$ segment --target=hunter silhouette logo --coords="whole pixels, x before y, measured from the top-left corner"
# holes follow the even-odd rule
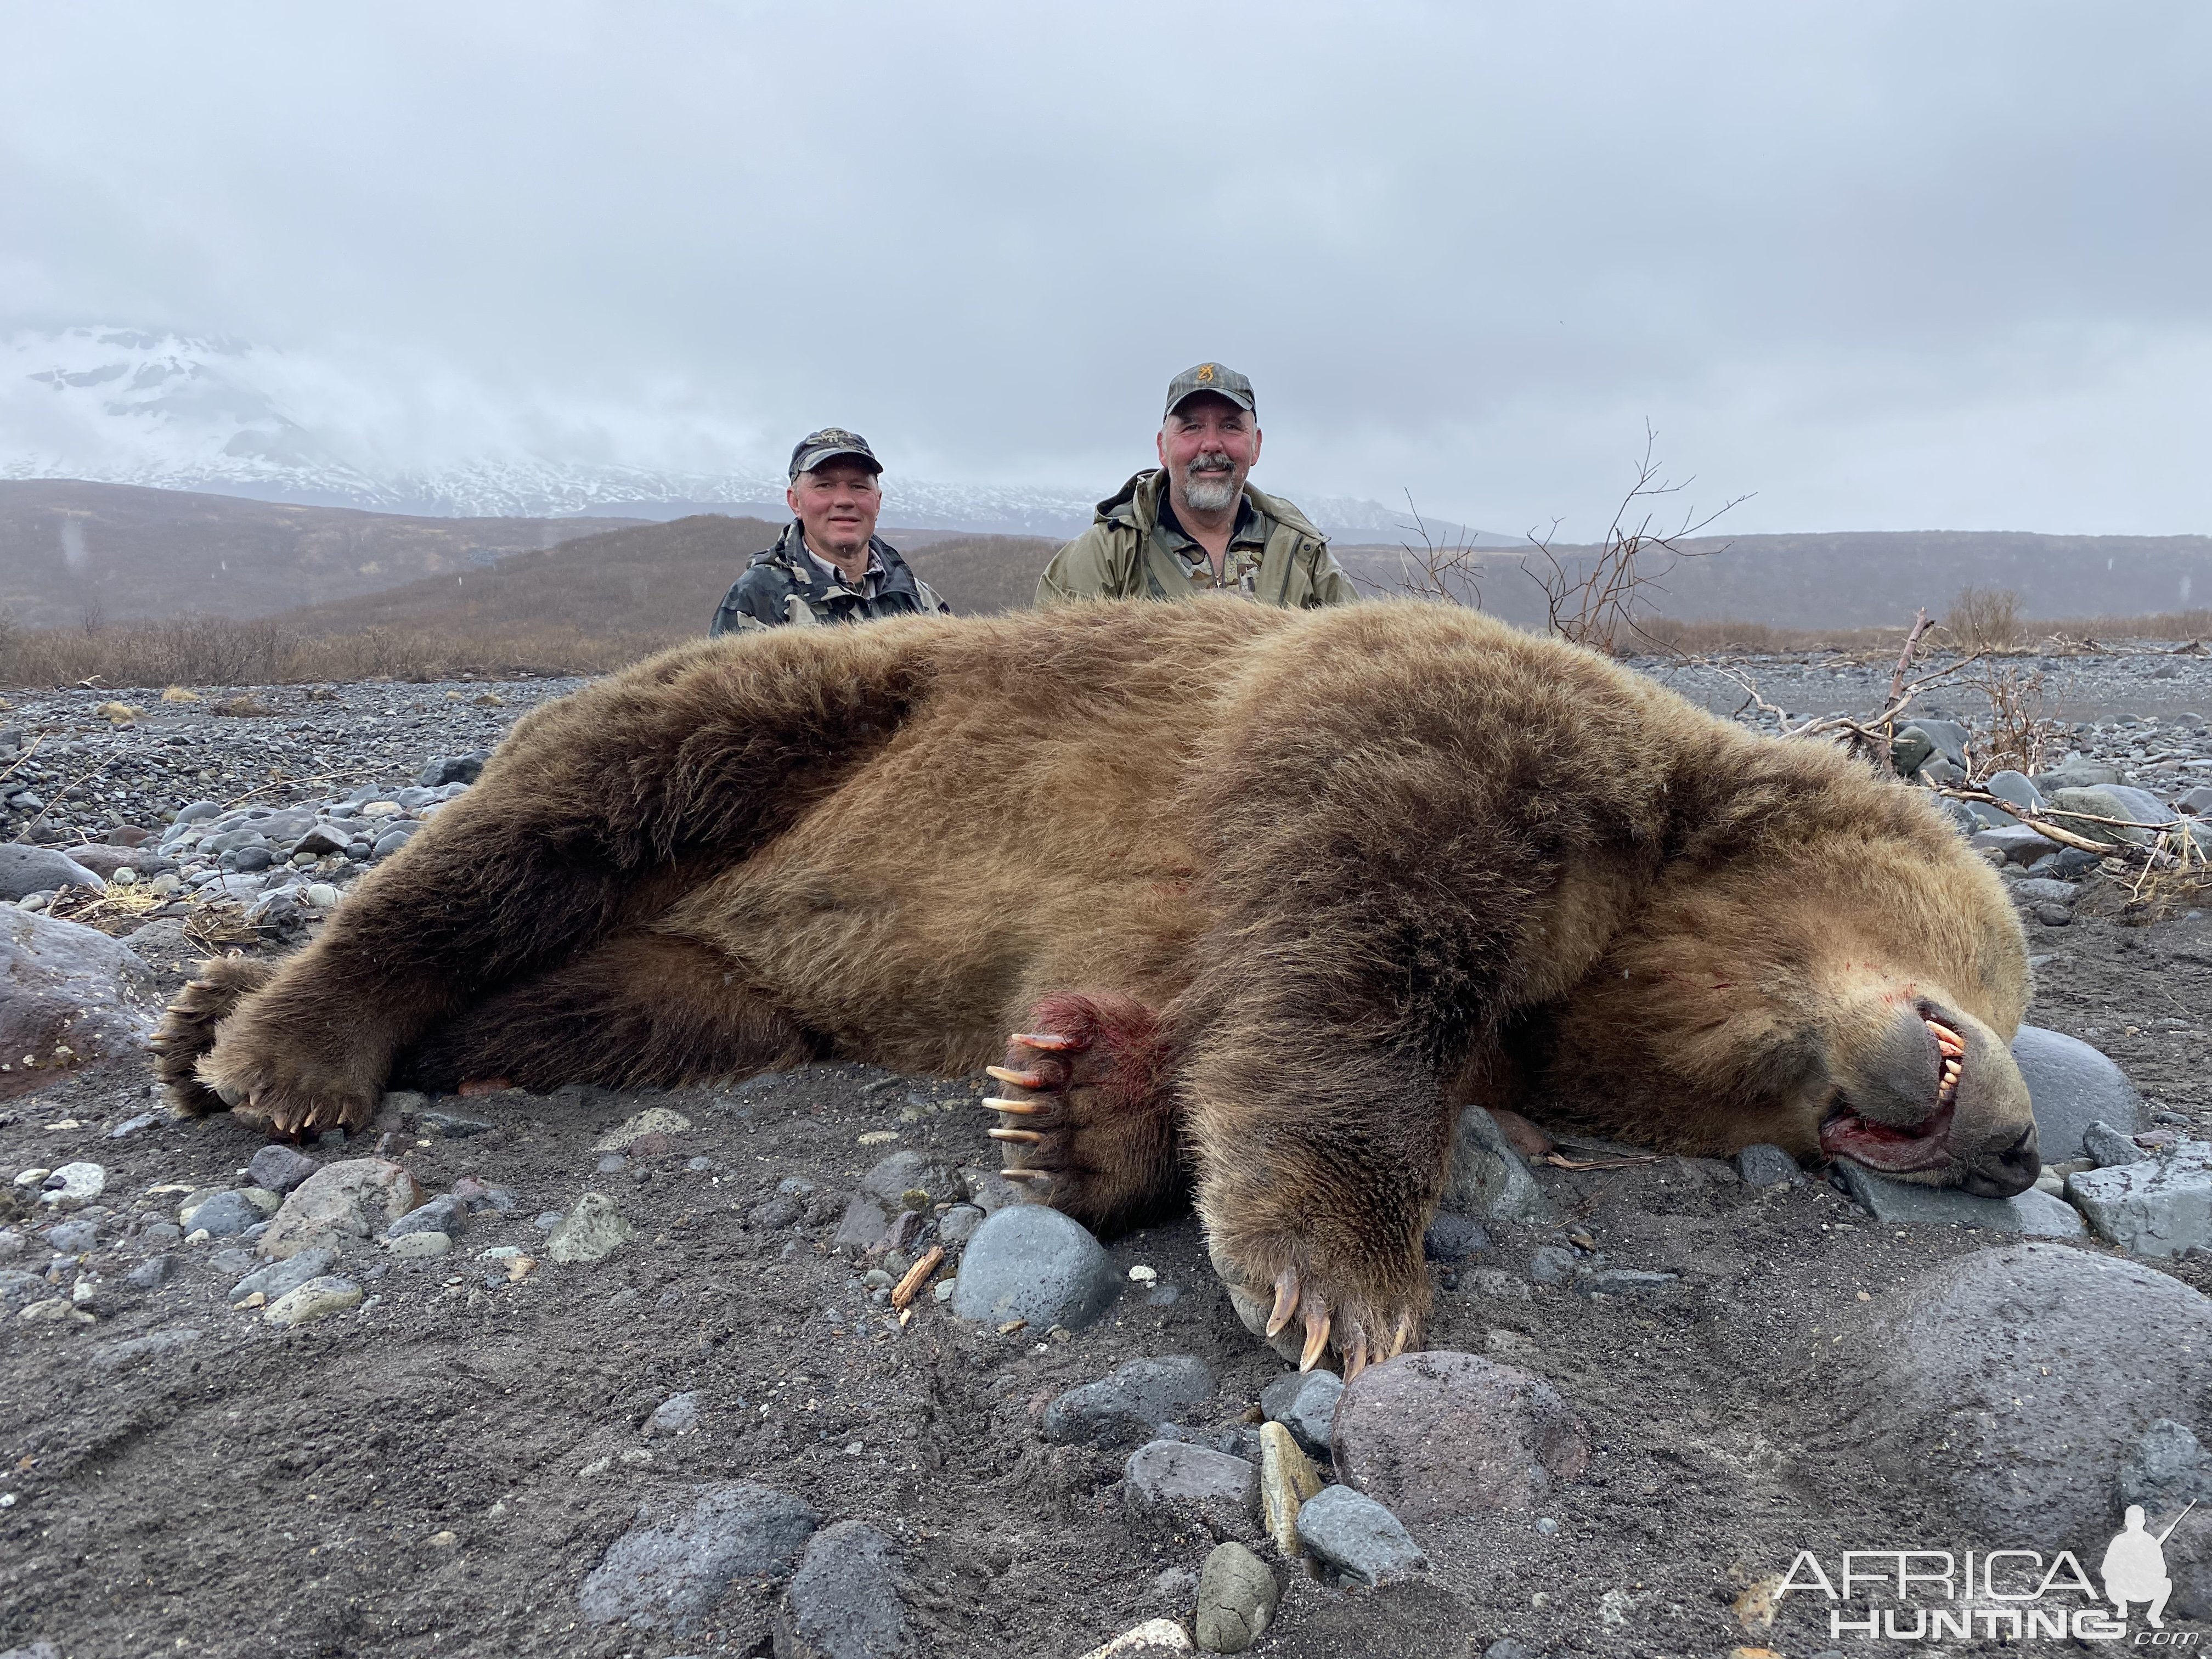
[[[1830,1639],[1850,1635],[1905,1642],[1977,1637],[2014,1642],[2045,1638],[2094,1642],[2126,1639],[2130,1606],[2142,1605],[2149,1629],[2136,1636],[2135,1644],[2195,1646],[2198,1637],[2191,1632],[2165,1633],[2163,1614],[2174,1588],[2164,1556],[2164,1546],[2196,1504],[2194,1499],[2160,1532],[2149,1531],[2142,1505],[2130,1504],[2099,1565],[2103,1594],[2070,1550],[2049,1557],[2033,1548],[1955,1553],[1934,1547],[1844,1551],[1832,1575],[1812,1551],[1800,1551],[1774,1593],[1777,1602],[1808,1591],[1826,1599]]]
[[[2106,1595],[2121,1620],[2126,1620],[2130,1602],[2147,1601],[2147,1620],[2153,1629],[2163,1629],[2162,1613],[2173,1589],[2163,1556],[2163,1545],[2195,1504],[2193,1499],[2164,1531],[2153,1535],[2145,1527],[2145,1512],[2140,1504],[2129,1504],[2124,1516],[2124,1529],[2111,1540],[2100,1565]]]

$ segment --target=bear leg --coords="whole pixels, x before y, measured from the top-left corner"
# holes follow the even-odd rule
[[[195,1069],[198,1060],[215,1043],[217,1028],[246,997],[266,984],[274,975],[276,964],[236,956],[203,960],[180,994],[166,1009],[150,1043],[155,1054],[155,1071],[175,1109],[181,1115],[199,1116],[229,1109],[228,1103],[198,1079]]]
[[[1051,1205],[1097,1231],[1122,1225],[1176,1194],[1181,1184],[1169,1045],[1153,1012],[1125,995],[1062,993],[1042,999],[1028,1016],[1026,1030],[1011,1036],[1005,1063],[988,1070],[1007,1091],[981,1103],[1000,1115],[1000,1123],[988,1133],[1001,1145],[1006,1177],[1027,1183]]]
[[[560,967],[501,991],[434,1029],[400,1058],[394,1073],[413,1085],[447,1092],[489,1079],[540,1094],[572,1082],[616,1088],[676,1087],[744,1076],[819,1058],[824,1047],[736,977],[727,959],[708,946],[674,936],[637,931],[614,936]]]

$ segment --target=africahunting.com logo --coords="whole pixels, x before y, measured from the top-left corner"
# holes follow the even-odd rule
[[[1981,1553],[1929,1549],[1846,1550],[1831,1566],[1810,1551],[1800,1551],[1774,1593],[1778,1613],[1800,1595],[1826,1598],[1827,1635],[1901,1641],[1956,1639],[2130,1641],[2135,1646],[2193,1648],[2200,1642],[2197,1633],[2165,1629],[2164,1613],[2173,1590],[2163,1547],[2189,1510],[2158,1533],[2148,1530],[2142,1506],[2130,1505],[2121,1530],[2106,1547],[2094,1581],[2071,1550],[2048,1556],[2031,1549],[2000,1549]],[[2140,1609],[2145,1628],[2133,1629],[2130,1609]]]

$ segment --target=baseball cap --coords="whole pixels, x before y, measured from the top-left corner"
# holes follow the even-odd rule
[[[789,477],[794,480],[800,473],[813,470],[833,459],[854,457],[876,473],[883,470],[866,440],[856,434],[842,428],[826,428],[810,434],[798,442],[790,459]]]
[[[1209,392],[1222,396],[1248,412],[1257,414],[1252,384],[1245,375],[1214,362],[1196,365],[1175,377],[1169,386],[1164,414],[1172,414],[1183,401],[1198,393]]]

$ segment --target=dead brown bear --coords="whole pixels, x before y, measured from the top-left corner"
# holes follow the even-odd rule
[[[1333,1343],[1350,1369],[1417,1340],[1430,1291],[1421,1255],[1458,1102],[1477,1097],[1665,1149],[1721,1155],[1757,1140],[1992,1195],[2021,1191],[2039,1171],[2027,1092],[2008,1051],[2029,986],[2021,934],[2001,885],[1923,798],[1826,750],[1752,736],[1599,656],[1448,608],[1387,603],[1299,615],[1229,600],[776,632],[682,647],[526,716],[469,791],[355,892],[313,945],[277,968],[216,963],[170,1013],[162,1066],[185,1109],[248,1107],[293,1134],[366,1121],[388,1080],[676,1085],[832,1055],[952,1074],[1001,1059],[999,1138],[1011,1172],[1084,1222],[1110,1229],[1189,1185],[1224,1274],[1313,1361]]]

